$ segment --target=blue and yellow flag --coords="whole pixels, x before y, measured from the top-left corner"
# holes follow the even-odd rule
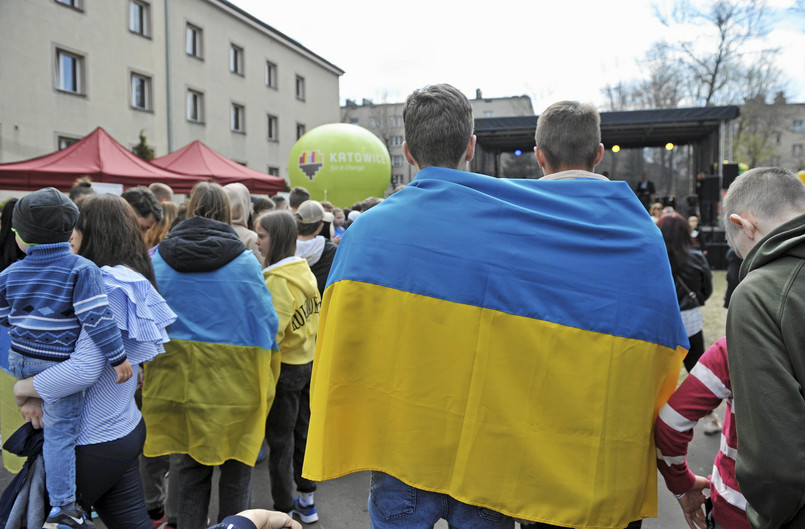
[[[165,352],[146,364],[142,412],[148,429],[144,452],[149,457],[181,452],[206,465],[219,465],[231,458],[253,466],[265,435],[265,421],[274,397],[280,365],[280,357],[276,339],[278,320],[258,262],[248,250],[215,272],[181,273],[175,271],[157,254],[153,262],[160,292],[179,319],[167,329],[170,339],[165,345]]]
[[[456,499],[526,519],[573,527],[622,527],[633,520],[656,515],[656,457],[652,434],[656,413],[674,389],[688,342],[682,322],[662,236],[626,183],[586,179],[566,181],[506,180],[441,168],[425,168],[411,185],[364,214],[347,230],[336,255],[325,291],[312,381],[311,418],[304,475],[322,481],[360,470],[382,470],[417,488],[449,494]]]

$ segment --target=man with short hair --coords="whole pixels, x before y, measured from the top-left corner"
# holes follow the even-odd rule
[[[290,190],[288,200],[288,204],[292,212],[296,212],[299,206],[304,202],[311,199],[310,193],[303,187],[295,187]]]
[[[143,185],[128,189],[120,195],[131,205],[135,212],[142,235],[144,236],[148,229],[161,220],[163,214],[162,207],[153,192]]]
[[[166,184],[158,182],[156,182],[149,185],[148,188],[155,196],[161,205],[162,202],[172,202],[174,197],[174,193],[171,187]]]
[[[805,330],[802,324],[805,312],[805,187],[793,173],[780,168],[755,168],[741,175],[731,184],[723,201],[726,235],[730,246],[743,261],[740,271],[741,280],[731,296],[727,320],[728,351],[740,452],[736,464],[736,476],[747,503],[747,515],[753,528],[805,527],[805,437],[801,434],[805,420]]]
[[[658,409],[674,389],[687,343],[662,237],[626,182],[609,182],[590,171],[603,153],[596,109],[568,103],[550,107],[539,119],[537,156],[549,177],[541,181],[499,179],[463,171],[475,152],[472,109],[464,94],[444,83],[413,92],[404,104],[405,158],[419,170],[411,184],[364,213],[343,235],[325,290],[312,383],[311,416],[304,475],[317,482],[361,470],[372,470],[369,510],[373,529],[430,529],[439,518],[460,529],[513,528],[515,518],[570,527],[620,528],[639,518],[656,515],[656,464],[651,432]],[[648,297],[634,277],[652,277],[654,294]]]

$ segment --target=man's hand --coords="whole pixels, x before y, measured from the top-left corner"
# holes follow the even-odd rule
[[[293,519],[286,513],[271,511],[260,509],[247,510],[237,514],[246,518],[253,522],[258,529],[279,529],[285,527],[295,529],[302,529],[301,524]]]
[[[704,477],[696,475],[693,487],[689,490],[678,500],[683,511],[685,519],[691,529],[706,529],[705,512],[703,507],[706,497],[702,490],[709,487],[709,481]]]
[[[30,422],[34,428],[39,429],[43,428],[44,425],[42,419],[43,412],[42,411],[42,402],[40,398],[27,398],[21,407],[21,414],[25,421],[26,422]]]
[[[116,383],[120,384],[130,379],[133,375],[133,369],[128,359],[125,359],[124,362],[114,367],[117,377]]]

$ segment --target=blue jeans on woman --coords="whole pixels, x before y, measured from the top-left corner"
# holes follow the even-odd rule
[[[410,486],[390,475],[379,471],[372,471],[371,476],[370,495],[368,505],[371,522],[371,529],[431,529],[439,519],[445,519],[450,527],[456,529],[513,529],[514,523],[513,518],[492,510],[463,503],[445,494],[427,491]]]
[[[43,452],[46,475],[46,486],[52,507],[67,505],[76,500],[76,462],[75,449],[84,402],[84,393],[80,392],[51,402],[43,402],[44,441]],[[12,350],[9,354],[9,368],[12,374],[19,379],[29,378],[60,362],[52,361],[23,356]]]

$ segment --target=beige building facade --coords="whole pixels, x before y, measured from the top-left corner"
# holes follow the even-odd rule
[[[416,173],[415,168],[407,164],[402,149],[404,138],[403,109],[404,103],[375,103],[365,98],[361,103],[349,100],[341,108],[341,121],[361,126],[371,131],[385,143],[389,151],[392,169],[391,186],[404,185],[412,181]],[[479,88],[471,102],[474,118],[534,115],[531,99],[527,95],[498,98],[484,98]]]
[[[100,126],[127,148],[135,146],[142,130],[158,158],[197,139],[227,157],[262,172],[288,178],[288,156],[299,135],[319,125],[339,121],[339,79],[344,71],[289,37],[224,0],[0,0],[0,39],[5,51],[0,56],[0,162],[11,162],[40,156],[66,146]]]

